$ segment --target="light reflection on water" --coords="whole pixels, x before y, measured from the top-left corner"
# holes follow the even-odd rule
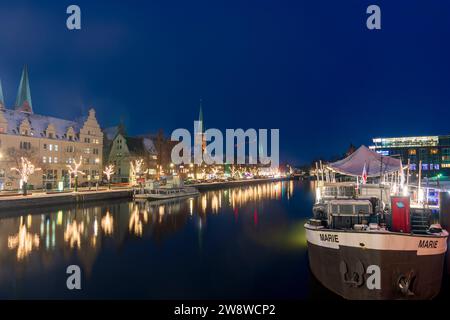
[[[211,298],[237,299],[242,298],[336,298],[316,283],[308,268],[304,222],[310,217],[314,186],[309,182],[287,181],[203,192],[199,197],[165,202],[149,202],[142,204],[115,201],[81,207],[63,207],[17,213],[7,212],[8,217],[0,218],[0,298],[143,298],[166,299]],[[66,267],[72,264],[80,265],[83,273],[82,290],[78,292],[66,290]],[[442,297],[448,297],[448,264],[444,282]]]
[[[286,181],[203,192],[199,197],[168,202],[148,202],[144,204],[136,204],[132,202],[113,202],[77,207],[50,208],[42,211],[32,210],[22,214],[9,212],[10,217],[0,218],[0,298],[160,298],[197,298],[304,297],[310,294],[311,281],[307,265],[305,236],[303,226],[305,219],[310,216],[312,200],[309,182]],[[69,264],[77,264],[82,268],[84,285],[82,292],[70,292],[65,288],[66,269]]]

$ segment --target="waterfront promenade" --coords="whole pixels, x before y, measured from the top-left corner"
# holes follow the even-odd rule
[[[62,205],[83,203],[93,201],[99,201],[132,198],[133,187],[114,187],[110,190],[102,187],[98,190],[93,189],[81,188],[76,192],[71,191],[57,192],[46,192],[37,191],[26,196],[19,194],[0,194],[0,210],[11,209],[21,209],[33,207],[43,207],[57,205]],[[205,191],[223,188],[229,188],[262,183],[282,181],[290,179],[286,177],[276,178],[248,179],[221,182],[211,182],[188,185],[196,188],[200,191]]]

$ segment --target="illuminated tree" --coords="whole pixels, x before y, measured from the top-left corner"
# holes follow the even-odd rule
[[[137,181],[140,177],[148,172],[148,170],[143,171],[143,166],[144,162],[143,159],[139,159],[139,160],[130,161],[130,179],[132,184],[136,184]]]
[[[110,164],[112,165],[107,166],[103,172],[106,176],[108,181],[108,188],[111,189],[111,176],[115,173],[114,166],[114,165]]]
[[[75,192],[77,192],[78,184],[78,174],[84,175],[85,173],[79,170],[80,167],[82,162],[82,156],[80,156],[80,159],[78,163],[74,160],[73,162],[73,166],[71,165],[66,165],[69,169],[69,173],[70,177],[71,177],[73,173],[75,181],[74,184],[74,188]]]
[[[21,180],[21,184],[23,191],[23,195],[27,196],[27,191],[28,181],[29,177],[37,171],[38,171],[42,170],[39,168],[35,168],[35,167],[27,158],[23,157],[21,157],[21,163],[20,168],[14,168],[16,167],[11,168],[11,171],[15,171],[19,173]]]
[[[230,168],[230,174],[232,178],[234,178],[236,174],[237,170],[235,166],[233,165],[231,165]]]

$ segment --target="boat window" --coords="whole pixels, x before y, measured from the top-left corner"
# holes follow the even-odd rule
[[[355,188],[346,186],[344,187],[340,187],[339,190],[339,194],[340,196],[344,196],[348,197],[353,195],[354,191],[354,189]]]
[[[332,213],[337,213],[335,214],[339,213],[338,208],[340,206],[336,205],[332,205],[332,211],[331,209]]]
[[[339,213],[342,214],[353,214],[353,205],[340,205],[340,209]]]
[[[370,213],[370,209],[368,205],[355,205],[355,213],[358,214],[368,214]]]
[[[337,194],[337,188],[333,187],[325,187],[324,190],[324,196],[336,196]]]

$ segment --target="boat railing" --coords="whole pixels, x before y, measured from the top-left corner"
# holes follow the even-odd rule
[[[381,199],[385,202],[389,201],[391,196],[410,196],[412,206],[417,207],[439,207],[439,192],[447,192],[449,191],[433,187],[427,187],[423,186],[419,188],[417,185],[406,185],[400,186],[395,183],[386,182],[379,184],[360,184],[350,183],[322,183],[317,187],[316,196],[316,203],[323,199],[327,200],[334,199],[339,199],[365,197],[373,197]]]

